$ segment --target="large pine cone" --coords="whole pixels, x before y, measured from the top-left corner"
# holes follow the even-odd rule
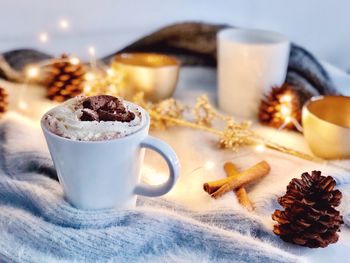
[[[6,111],[7,113],[9,103],[8,99],[8,95],[7,91],[3,88],[0,87],[0,118]]]
[[[295,120],[299,123],[301,122],[301,109],[298,95],[295,90],[294,87],[286,83],[279,87],[273,87],[269,93],[264,96],[262,100],[259,108],[259,112],[258,116],[260,123],[276,128],[278,128],[285,124],[286,118],[285,112],[280,107],[284,107],[289,111],[287,116]],[[295,125],[291,122],[287,123],[284,128],[290,129],[294,129]],[[285,97],[289,99],[288,101],[284,101]]]
[[[325,247],[332,243],[337,242],[340,225],[344,223],[341,214],[334,208],[340,204],[342,193],[338,190],[334,190],[336,183],[334,179],[330,176],[322,176],[320,171],[312,171],[311,175],[308,173],[303,173],[300,179],[293,178],[287,187],[287,193],[278,200],[280,205],[285,209],[284,211],[276,210],[271,217],[280,224],[274,226],[274,233],[279,236],[284,241],[312,248]]]
[[[52,100],[59,102],[62,102],[73,97],[77,96],[83,92],[84,84],[84,79],[86,71],[85,66],[79,63],[77,64],[73,64],[68,61],[69,57],[65,54],[64,54],[59,58],[66,61],[61,61],[54,63],[49,66],[48,73],[46,81],[47,91],[47,97]]]

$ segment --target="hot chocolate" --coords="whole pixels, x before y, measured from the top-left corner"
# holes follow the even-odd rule
[[[71,99],[49,111],[43,119],[44,125],[52,132],[60,136],[73,140],[92,141],[107,140],[127,136],[135,132],[141,128],[145,122],[145,111],[140,107],[131,103],[112,96],[104,95],[100,95],[91,97],[79,96]]]

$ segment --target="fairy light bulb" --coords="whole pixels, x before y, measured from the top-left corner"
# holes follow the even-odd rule
[[[281,104],[280,107],[280,113],[283,118],[285,123],[289,123],[291,121],[292,109],[292,98],[293,100],[292,94],[288,93],[282,95],[280,99],[279,100]]]
[[[62,19],[60,19],[58,23],[59,28],[64,29],[62,30],[67,30],[69,28],[70,24],[68,20],[64,18]]]
[[[87,72],[85,75],[85,79],[88,81],[92,81],[96,78],[95,74],[91,72]]]
[[[18,103],[18,107],[22,110],[26,110],[28,108],[28,104],[24,101],[22,100]]]
[[[167,173],[158,171],[148,166],[146,166],[142,168],[142,179],[147,183],[151,185],[158,185],[163,183],[167,181],[168,177]]]
[[[285,118],[290,117],[290,116],[292,112],[291,107],[287,105],[283,104],[280,107],[280,111],[281,115]]]
[[[27,68],[26,73],[26,77],[32,79],[38,77],[39,73],[40,72],[39,67],[35,66],[31,66]]]
[[[292,95],[290,94],[286,94],[284,95],[280,98],[280,102],[283,103],[291,103],[292,101]]]
[[[289,116],[286,116],[284,119],[284,123],[287,124],[291,122],[292,120],[293,119]]]
[[[94,46],[90,46],[88,49],[88,52],[90,56],[95,56],[96,54],[96,50]]]
[[[84,88],[84,93],[90,93],[92,89],[93,88],[89,85],[85,85]]]
[[[78,65],[80,62],[79,58],[75,57],[71,57],[73,58],[70,58],[69,63],[70,61],[70,64],[74,65]]]
[[[264,144],[258,144],[255,148],[256,152],[259,152],[260,153],[265,151],[266,147]]]
[[[47,43],[48,41],[48,34],[45,32],[43,32],[39,34],[38,38],[41,43]]]
[[[206,161],[204,164],[204,168],[207,170],[212,170],[214,168],[215,164],[213,161],[209,160],[210,161]]]
[[[116,73],[114,69],[110,68],[109,67],[106,71],[108,76],[113,77],[111,76],[115,76]]]
[[[158,185],[163,183],[166,182],[168,176],[165,174],[167,173],[157,172],[152,174],[148,176],[149,181],[148,179],[149,184],[154,185]]]

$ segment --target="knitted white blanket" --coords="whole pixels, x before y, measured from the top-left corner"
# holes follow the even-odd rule
[[[206,152],[203,144],[189,141],[188,131],[173,130],[168,132],[173,135],[166,138],[177,150],[182,149],[180,156],[184,168],[179,182],[173,191],[164,198],[153,199],[139,198],[137,209],[126,211],[107,210],[96,212],[81,211],[72,207],[64,200],[62,190],[58,182],[41,133],[31,122],[14,114],[10,114],[0,125],[1,138],[0,209],[0,260],[7,262],[305,262],[304,258],[296,255],[300,249],[284,243],[271,232],[272,222],[270,215],[276,206],[276,196],[282,193],[291,177],[299,176],[300,172],[317,168],[334,176],[344,192],[349,189],[347,184],[350,180],[341,170],[327,167],[320,167],[310,163],[269,152],[261,156],[247,152],[239,157],[228,151],[216,157],[221,160],[231,159],[243,168],[263,158],[270,162],[272,169],[271,174],[258,184],[248,190],[256,208],[256,213],[250,214],[240,207],[234,195],[230,193],[220,200],[212,200],[201,188],[202,182],[222,176],[218,165],[210,166],[189,172],[193,167],[205,161]],[[157,161],[148,152],[147,165],[152,165],[150,160]],[[176,138],[176,144],[168,138]],[[163,169],[159,165],[151,167]],[[349,200],[346,195],[344,203]],[[201,154],[193,155],[193,151]],[[348,216],[346,224],[350,223]]]

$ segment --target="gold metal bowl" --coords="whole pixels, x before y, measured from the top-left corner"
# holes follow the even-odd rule
[[[114,57],[112,61],[112,66],[116,71],[121,73],[126,90],[125,98],[129,99],[136,93],[140,91],[144,92],[146,100],[157,101],[171,97],[176,88],[179,74],[180,63],[175,57],[152,53],[122,53]]]
[[[302,115],[302,120],[304,132],[304,136],[308,143],[310,148],[315,155],[327,159],[333,159],[350,158],[350,97],[342,96],[321,96],[319,97],[314,97],[304,105]]]

